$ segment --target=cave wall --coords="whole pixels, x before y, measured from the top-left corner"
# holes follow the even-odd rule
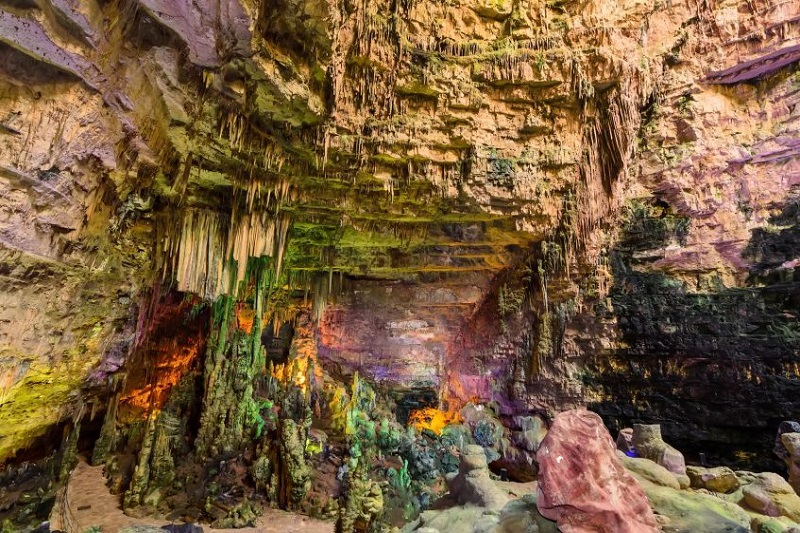
[[[793,319],[797,308],[793,187],[800,183],[797,135],[799,5],[796,1],[643,3],[631,0],[567,3],[530,1],[368,2],[213,0],[178,2],[120,0],[113,2],[0,2],[0,343],[0,461],[6,460],[53,424],[101,407],[147,332],[164,287],[210,300],[237,293],[248,278],[248,257],[268,257],[274,286],[263,323],[282,322],[301,298],[316,300],[317,342],[323,359],[348,371],[359,370],[390,387],[427,386],[447,398],[499,402],[507,413],[592,405],[616,425],[638,419],[667,420],[666,436],[738,443],[753,423],[768,433],[776,419],[794,414],[793,400],[774,401],[793,390],[797,363]],[[698,391],[696,386],[714,371],[727,387]],[[738,404],[742,417],[721,416]],[[337,295],[332,278],[347,279]]]

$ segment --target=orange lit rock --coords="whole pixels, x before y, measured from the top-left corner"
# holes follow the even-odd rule
[[[168,297],[147,336],[133,357],[136,362],[128,376],[125,387],[120,397],[120,420],[147,417],[150,413],[160,410],[166,402],[170,391],[191,368],[205,348],[205,330],[206,318],[202,316],[190,321],[192,301],[185,300],[175,303]]]
[[[170,391],[187,371],[198,354],[199,344],[182,346],[162,347],[157,348],[158,360],[152,373],[152,378],[150,382],[128,392],[120,398],[120,402],[141,410],[144,416],[155,410],[160,410],[166,401]]]
[[[255,316],[255,312],[250,306],[241,305],[236,308],[236,319],[238,328],[248,334],[250,334],[253,327]]]
[[[430,407],[412,411],[409,420],[409,424],[419,431],[427,429],[437,434],[441,434],[442,430],[448,425],[461,422],[462,418],[459,412],[454,410],[445,411]]]

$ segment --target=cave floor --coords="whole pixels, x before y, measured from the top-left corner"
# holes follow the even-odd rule
[[[102,466],[90,466],[82,458],[70,476],[65,498],[59,498],[59,502],[66,501],[66,505],[56,504],[51,515],[51,528],[66,531],[82,532],[94,526],[99,526],[104,533],[115,533],[128,526],[151,526],[160,527],[170,522],[164,518],[153,517],[138,519],[123,514],[118,496],[112,495],[106,484]],[[235,529],[216,529],[203,525],[205,533],[215,533],[227,531],[242,533],[333,533],[333,523],[312,519],[306,516],[275,510],[265,510],[263,515],[259,518],[255,527]]]

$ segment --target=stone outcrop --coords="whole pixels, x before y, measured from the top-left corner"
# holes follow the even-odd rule
[[[540,469],[539,492],[537,505],[542,515],[556,521],[560,530],[566,533],[597,532],[641,533],[659,531],[647,500],[638,483],[625,469],[616,454],[614,443],[598,416],[587,411],[567,411],[556,416],[537,454]]]
[[[739,506],[715,496],[698,492],[683,490],[678,491],[673,488],[654,484],[645,479],[640,479],[641,485],[652,507],[664,526],[664,530],[683,531],[692,531],[714,533],[746,533],[750,530],[751,516]]]
[[[664,441],[661,436],[661,429],[659,425],[652,425],[638,424],[633,426],[632,443],[637,454],[642,457],[653,461],[662,466],[674,474],[681,476],[686,475],[686,465],[682,453]]]
[[[509,498],[495,483],[490,477],[485,453],[483,447],[476,445],[469,445],[464,448],[461,457],[458,473],[453,476],[448,483],[450,492],[460,505],[473,505],[489,509],[500,510],[508,503]]]
[[[536,494],[530,493],[508,502],[501,510],[476,507],[472,505],[452,507],[444,510],[432,510],[423,512],[418,521],[403,528],[402,533],[445,533],[516,533],[523,531],[530,533],[558,533],[558,529],[555,523],[547,519],[540,514],[536,506]]]
[[[787,453],[784,459],[786,466],[789,471],[789,483],[799,495],[800,493],[800,433],[793,433],[784,433],[780,435],[781,442]]]

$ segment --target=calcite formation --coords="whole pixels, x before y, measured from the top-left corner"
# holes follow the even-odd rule
[[[0,3],[0,465],[60,448],[62,437],[96,441],[95,460],[134,477],[127,499],[138,506],[176,474],[198,480],[189,463],[215,470],[223,485],[244,471],[285,507],[315,504],[368,528],[384,505],[365,465],[402,450],[418,478],[455,458],[444,444],[464,446],[463,436],[440,431],[436,445],[418,448],[398,428],[416,408],[455,413],[468,404],[492,409],[489,423],[467,429],[515,475],[533,475],[543,427],[523,428],[524,416],[546,421],[567,408],[590,407],[612,429],[660,423],[666,439],[693,460],[702,453],[712,462],[774,470],[782,465],[768,454],[777,424],[800,413],[799,240],[800,236],[800,1],[480,0],[192,0],[14,0]],[[359,508],[345,489],[317,486],[309,476],[307,430],[321,421],[370,503]],[[222,506],[244,520],[250,507]],[[326,490],[336,494],[328,503],[312,499]]]

